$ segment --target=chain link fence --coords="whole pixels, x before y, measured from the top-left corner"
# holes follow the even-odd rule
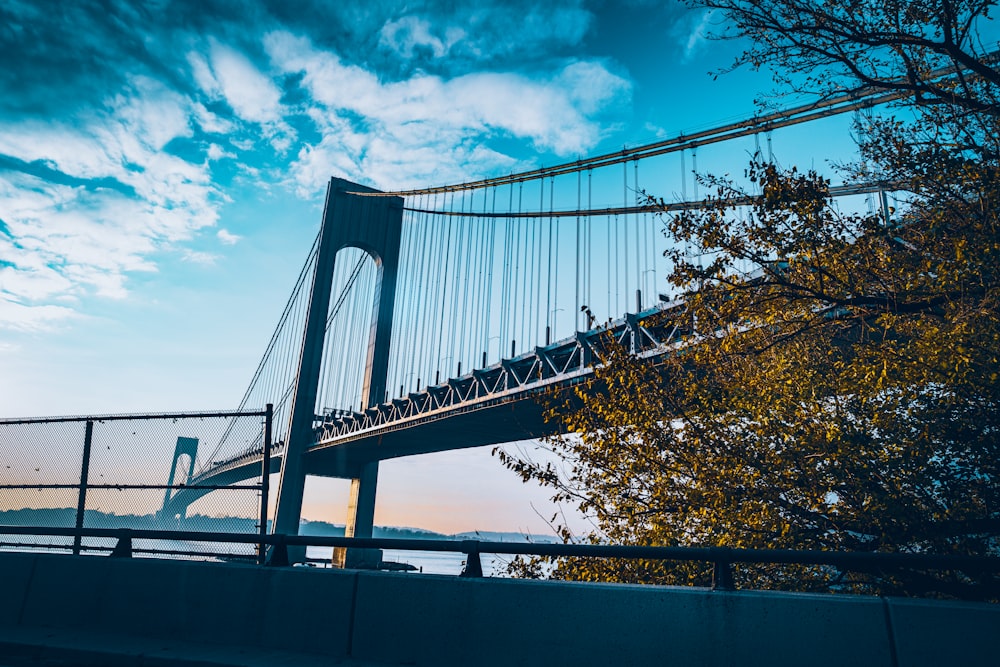
[[[265,534],[267,526],[268,476],[261,473],[270,463],[272,412],[270,404],[265,410],[203,413],[173,413],[13,419],[0,419],[0,525],[12,527],[97,528],[144,530],[179,530],[200,532]],[[254,545],[231,545],[223,554],[216,543],[139,540],[134,546],[134,553],[184,557],[259,558]],[[75,553],[107,552],[115,540],[104,538],[74,538],[3,535],[0,548],[69,550]],[[252,457],[238,465],[218,465],[219,457],[238,451],[263,453],[255,462]]]

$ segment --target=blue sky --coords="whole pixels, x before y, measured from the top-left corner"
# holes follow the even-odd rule
[[[49,2],[9,0],[0,7],[0,285],[0,415],[15,416],[235,407],[253,371],[317,229],[326,181],[334,175],[386,189],[460,181],[549,164],[747,116],[771,83],[765,73],[740,72],[715,80],[709,73],[730,63],[739,45],[704,40],[712,17],[674,2],[351,2],[200,0]],[[383,465],[378,521],[452,530],[541,528],[536,509],[545,493],[521,491],[519,482],[481,451]],[[308,509],[334,519],[347,491],[334,483]],[[421,522],[426,503],[462,508]],[[444,491],[433,480],[455,479]]]

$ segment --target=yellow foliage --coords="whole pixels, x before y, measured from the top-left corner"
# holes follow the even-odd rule
[[[975,162],[934,145],[897,154],[886,168],[910,174],[911,201],[888,223],[879,215],[844,215],[831,204],[826,181],[812,173],[783,172],[770,164],[754,163],[749,170],[764,194],[745,215],[736,215],[730,202],[747,193],[718,180],[719,197],[705,210],[684,212],[665,221],[676,247],[705,247],[716,258],[706,268],[675,251],[672,283],[686,291],[684,313],[670,315],[687,334],[681,347],[650,362],[611,347],[592,383],[576,388],[573,402],[559,402],[551,414],[570,433],[549,443],[573,467],[567,476],[520,467],[521,474],[548,484],[594,519],[596,529],[585,541],[639,544],[996,554],[1000,543],[1000,307],[1000,219],[1000,170],[996,157]],[[969,581],[956,574],[870,575],[838,579],[823,567],[757,566],[740,570],[744,583],[752,586],[915,593],[937,590],[958,596]],[[706,584],[709,570],[699,565],[562,559],[551,574],[562,578]],[[908,148],[916,142],[888,141],[905,129],[889,125],[887,143]],[[750,262],[758,272],[742,275],[733,268]],[[539,564],[519,563],[523,573]],[[922,173],[938,174],[929,185]]]

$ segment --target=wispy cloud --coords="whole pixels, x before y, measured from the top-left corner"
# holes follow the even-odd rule
[[[226,245],[235,245],[243,237],[233,234],[225,229],[219,229],[216,235],[220,242]]]
[[[405,59],[400,65],[423,68],[430,66],[437,72],[455,75],[486,66],[491,67],[515,54],[520,62],[529,62],[538,57],[549,57],[565,48],[578,46],[587,31],[593,18],[592,13],[582,3],[575,0],[540,3],[522,0],[484,0],[471,3],[426,2],[403,6],[401,15],[388,19],[379,32],[379,47],[386,52]]]
[[[196,264],[207,265],[213,265],[218,261],[219,257],[217,254],[189,249],[184,249],[181,257],[183,261]]]
[[[260,71],[245,55],[213,39],[210,43],[207,59],[197,52],[190,53],[188,57],[194,78],[203,91],[212,98],[224,100],[239,118],[258,125],[277,150],[286,150],[294,138],[295,133],[284,119],[286,111],[281,102],[281,91],[273,80]]]
[[[307,114],[322,134],[321,141],[304,146],[289,170],[302,191],[312,193],[330,173],[356,178],[359,173],[385,188],[453,175],[488,172],[510,167],[514,158],[482,146],[484,138],[510,136],[531,141],[538,149],[566,156],[593,146],[601,136],[601,127],[591,116],[611,105],[628,101],[631,91],[629,82],[598,61],[568,61],[553,73],[531,77],[515,72],[477,72],[451,78],[421,74],[396,82],[383,82],[372,72],[343,62],[336,54],[315,48],[308,39],[283,31],[269,33],[263,41],[274,65],[283,72],[299,76],[313,103]]]
[[[511,146],[528,144],[539,151],[567,155],[588,150],[608,132],[608,116],[629,103],[632,85],[611,62],[574,56],[594,17],[581,0],[448,2],[444,0],[380,0],[361,5],[303,0],[294,13],[281,4],[169,0],[158,9],[121,0],[105,0],[99,12],[89,5],[68,5],[65,12],[45,12],[34,2],[13,0],[0,8],[0,70],[6,94],[0,104],[0,327],[38,329],[65,321],[91,297],[127,299],[130,273],[156,271],[164,252],[196,264],[219,261],[220,253],[247,235],[236,222],[215,230],[236,186],[268,194],[286,188],[311,199],[332,174],[390,187],[461,179],[525,166]],[[80,38],[70,43],[62,37],[71,29]]]
[[[466,36],[465,30],[456,26],[447,27],[441,37],[432,33],[431,21],[414,16],[406,16],[396,20],[387,22],[380,32],[380,46],[386,48],[407,59],[413,59],[422,49],[434,58],[440,58],[446,55],[452,47]]]
[[[32,119],[0,122],[0,153],[26,166],[24,171],[0,171],[0,218],[7,233],[0,237],[0,257],[5,265],[0,276],[0,300],[16,304],[17,319],[0,319],[2,326],[42,326],[62,319],[68,305],[54,310],[45,307],[56,301],[74,301],[91,294],[108,298],[127,297],[126,273],[156,270],[149,257],[154,252],[191,238],[199,229],[214,225],[218,216],[216,208],[217,191],[206,168],[163,150],[171,141],[191,137],[191,102],[148,78],[137,77],[106,101],[104,107],[62,121],[45,123]],[[41,307],[42,316],[32,319],[23,314],[32,307]]]
[[[39,305],[29,306],[5,299],[0,299],[0,321],[5,329],[29,332],[46,330],[81,317],[74,309],[68,307],[55,305]],[[4,351],[10,351],[16,348],[12,345],[7,345]]]
[[[711,25],[716,11],[710,9],[704,11],[699,15],[695,15],[695,21],[687,34],[687,38],[685,42],[682,54],[682,63],[690,63],[706,45]]]

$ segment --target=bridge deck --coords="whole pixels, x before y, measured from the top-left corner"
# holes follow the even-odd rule
[[[355,474],[359,466],[371,461],[461,449],[542,437],[557,432],[558,424],[545,421],[545,395],[564,391],[592,376],[594,365],[610,345],[619,345],[639,355],[657,355],[671,348],[683,331],[675,322],[683,304],[665,304],[557,342],[426,389],[361,412],[341,413],[316,427],[316,441],[307,451],[304,462],[307,474],[348,478]],[[191,480],[191,484],[233,484],[259,475],[262,457],[259,447],[231,460],[217,462]],[[208,491],[184,490],[171,501],[188,504]],[[283,443],[274,444],[271,472],[279,470]]]

